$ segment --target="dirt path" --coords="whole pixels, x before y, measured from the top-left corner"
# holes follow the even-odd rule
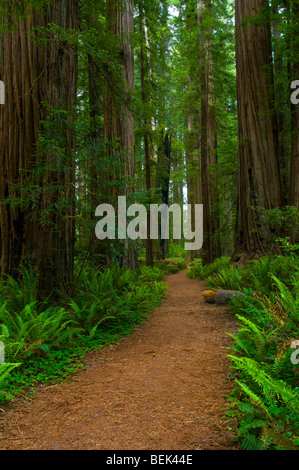
[[[226,308],[202,303],[203,282],[186,278],[186,271],[168,277],[166,281],[169,286],[169,294],[161,307],[155,310],[147,324],[143,325],[129,337],[122,340],[116,345],[91,353],[87,357],[87,369],[79,372],[71,382],[50,387],[44,386],[40,387],[32,400],[24,403],[17,399],[0,417],[0,449],[86,450],[214,450],[233,449],[231,442],[232,435],[227,429],[227,422],[223,419],[225,400],[222,396],[231,390],[233,385],[228,376],[228,362],[225,356],[231,341],[224,331],[234,332],[236,327]]]

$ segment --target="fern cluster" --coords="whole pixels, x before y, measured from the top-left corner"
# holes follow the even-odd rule
[[[298,365],[292,363],[291,358],[292,350],[290,346],[292,341],[299,338],[299,284],[292,272],[286,283],[271,274],[271,288],[266,296],[252,289],[245,289],[245,295],[232,300],[231,310],[235,313],[239,326],[237,334],[231,335],[234,340],[230,356],[235,381],[237,386],[230,398],[230,410],[227,415],[234,418],[238,424],[238,437],[240,441],[241,448],[248,450],[275,449],[299,449],[299,372]]]
[[[282,256],[263,257],[257,260],[252,260],[248,266],[238,266],[230,265],[230,257],[222,257],[215,260],[212,264],[202,265],[202,261],[198,259],[192,262],[188,273],[188,277],[207,281],[207,288],[242,290],[250,287],[254,290],[266,295],[273,291],[273,275],[288,287],[292,287],[292,283],[295,277],[299,281],[299,258],[292,256]]]
[[[217,275],[220,270],[228,267],[230,262],[230,257],[222,257],[217,259],[212,263],[207,265],[203,265],[201,259],[197,259],[193,260],[190,264],[190,269],[186,275],[191,278],[196,279],[206,280],[210,276]]]
[[[291,356],[294,350],[290,347],[293,341],[299,340],[299,257],[294,255],[294,251],[290,250],[286,256],[281,255],[265,257],[251,261],[248,266],[230,265],[230,258],[222,257],[209,265],[203,266],[201,260],[192,261],[188,277],[207,280],[207,288],[240,290],[245,295],[232,298],[230,302],[230,309],[235,316],[239,327],[237,334],[231,336],[233,340],[232,350],[230,355],[232,371],[236,386],[230,398],[230,405],[227,415],[234,420],[237,428],[237,439],[242,449],[250,450],[279,449],[299,449],[299,365],[292,363]]]
[[[13,383],[15,378],[18,384],[27,382],[28,375],[32,375],[32,382],[36,380],[33,375],[40,376],[40,368],[44,365],[44,360],[49,362],[67,347],[76,348],[91,342],[97,347],[97,339],[101,344],[103,331],[113,334],[126,334],[134,325],[144,321],[148,313],[158,304],[167,291],[163,281],[164,272],[157,268],[142,267],[137,271],[127,270],[116,265],[109,269],[102,270],[86,265],[79,277],[73,296],[62,301],[61,305],[47,305],[47,301],[39,302],[36,298],[36,279],[34,273],[26,269],[22,269],[18,280],[8,277],[0,283],[0,341],[4,342],[6,363],[0,366],[0,400],[8,397],[7,390],[14,390]],[[27,373],[29,365],[34,372]]]
[[[101,271],[95,268],[89,268],[84,271],[81,276],[77,295],[69,301],[69,306],[74,318],[83,330],[83,334],[93,338],[98,330],[104,323],[109,321],[120,322],[124,319],[128,320],[137,310],[139,315],[144,314],[152,309],[155,305],[159,304],[161,298],[165,293],[165,288],[162,282],[163,278],[163,272],[156,267],[152,268],[141,266],[139,273],[116,266],[115,267]]]

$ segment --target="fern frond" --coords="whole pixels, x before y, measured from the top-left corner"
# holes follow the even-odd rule
[[[245,450],[262,450],[264,449],[264,445],[262,441],[260,440],[255,436],[249,433],[247,433],[244,437],[241,446],[241,448]]]

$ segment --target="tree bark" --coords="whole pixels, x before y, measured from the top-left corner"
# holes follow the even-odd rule
[[[280,165],[281,177],[282,199],[282,203],[286,206],[288,198],[289,176],[288,174],[289,170],[289,153],[286,136],[284,132],[286,128],[289,108],[289,103],[286,104],[285,93],[284,87],[282,87],[281,78],[284,69],[285,67],[288,71],[290,67],[289,59],[286,61],[281,52],[277,51],[277,45],[275,48],[275,43],[280,40],[279,24],[274,20],[272,26],[273,34],[272,32],[273,40],[273,61],[274,83],[274,91],[275,105],[277,117],[278,135],[278,146],[279,144],[278,152]],[[277,15],[279,10],[278,5],[272,6],[273,13]],[[287,47],[292,48],[287,37],[286,40],[289,43]]]
[[[146,72],[149,68],[149,64],[144,50],[144,46],[146,42],[143,6],[141,0],[139,3],[139,16],[140,46],[140,64],[141,86],[141,97],[143,105],[143,123],[144,131],[143,129],[144,152],[145,176],[145,188],[147,192],[147,201],[149,206],[151,202],[151,161],[149,139],[149,128],[148,117],[146,114],[146,103],[151,97],[147,96],[146,77]],[[147,236],[145,244],[146,244],[146,266],[153,266],[153,243],[150,237],[150,225],[151,221],[149,208],[147,211]]]
[[[77,55],[74,47],[51,32],[45,34],[46,42],[41,44],[32,39],[29,34],[33,27],[47,28],[48,23],[54,23],[63,28],[78,29],[78,0],[54,0],[44,11],[28,11],[25,18],[15,18],[15,29],[6,32],[1,40],[2,78],[6,85],[6,105],[1,108],[0,140],[1,146],[1,165],[3,169],[0,180],[1,274],[15,275],[16,270],[25,262],[29,262],[38,269],[39,276],[38,291],[40,297],[45,297],[54,290],[67,290],[73,279],[74,217],[74,164],[72,156],[75,144],[71,126],[58,121],[54,111],[54,117],[50,115],[50,110],[69,111],[76,102],[77,84]],[[47,126],[42,123],[48,120],[52,133],[49,138],[59,143],[60,152],[43,149],[39,137],[42,133],[47,140]],[[69,123],[73,122],[74,112],[64,119]],[[35,33],[38,40],[43,33]],[[7,204],[3,204],[7,198],[11,198]],[[56,121],[58,125],[53,131]]]
[[[134,51],[132,37],[134,29],[134,5],[132,0],[107,0],[106,9],[106,20],[108,32],[115,41],[116,52],[119,58],[120,73],[116,74],[108,65],[105,87],[104,116],[104,136],[108,150],[107,156],[110,162],[115,159],[120,164],[114,168],[114,175],[108,170],[108,174],[111,180],[122,180],[121,194],[132,198],[134,190],[133,180],[135,176],[135,143],[134,120],[132,105],[132,94],[134,86]],[[127,239],[124,245],[124,252],[121,262],[124,267],[134,269],[138,267],[138,259],[135,244]],[[114,195],[120,195],[116,185],[113,189]]]
[[[207,73],[208,77],[207,81],[208,93],[208,121],[207,125],[208,147],[208,155],[209,175],[210,187],[212,230],[212,260],[221,256],[220,235],[220,224],[219,201],[218,167],[217,142],[217,131],[216,108],[215,83],[213,58],[212,57],[212,31],[210,27],[208,30],[208,37],[206,42],[207,52]],[[209,1],[207,7],[210,15],[211,11],[211,1]]]
[[[281,207],[281,185],[278,152],[278,133],[276,117],[273,107],[273,78],[270,21],[266,14],[261,22],[261,8],[264,12],[268,5],[267,0],[250,0],[242,2],[236,0],[235,6],[236,16],[236,51],[237,73],[238,126],[239,148],[237,220],[235,246],[233,260],[243,260],[267,253],[273,249],[275,227],[269,227],[261,220],[259,208],[269,209]]]
[[[53,291],[59,290],[70,294],[74,278],[75,212],[75,183],[74,151],[76,143],[73,125],[76,119],[74,109],[77,99],[78,63],[76,48],[63,39],[54,37],[47,46],[47,67],[46,71],[47,83],[47,101],[51,109],[55,109],[59,113],[52,118],[46,110],[46,118],[55,123],[60,132],[59,154],[52,148],[41,157],[46,159],[46,168],[42,183],[44,188],[41,200],[41,213],[50,213],[48,223],[40,230],[39,241],[38,268],[39,275],[38,284],[39,297],[44,298]],[[53,23],[62,28],[78,31],[79,12],[78,7],[78,0],[54,0],[49,4],[46,19],[46,24]],[[60,111],[67,113],[61,122],[59,115]],[[49,136],[53,139],[53,133]]]
[[[15,18],[16,26],[14,31],[6,31],[1,40],[1,78],[5,85],[6,101],[0,110],[0,159],[1,163],[0,184],[1,275],[17,275],[16,271],[24,261],[36,261],[37,255],[38,235],[33,222],[30,218],[33,210],[24,203],[20,204],[22,190],[29,174],[34,168],[35,160],[34,153],[43,112],[39,105],[40,101],[46,101],[47,82],[44,71],[47,62],[46,51],[40,48],[29,39],[28,32],[35,26],[44,26],[44,16],[40,13],[34,12],[26,19],[22,20]],[[36,77],[40,77],[39,83],[35,84]],[[36,216],[32,216],[35,221]]]
[[[157,165],[156,174],[156,188],[159,188],[160,202],[168,206],[169,200],[169,185],[170,181],[171,159],[171,137],[168,131],[162,130],[158,147]],[[158,251],[156,255],[157,258],[165,260],[168,254],[168,247],[169,245],[167,240],[161,238],[161,222],[159,218],[159,242]]]
[[[202,193],[203,215],[203,235],[202,258],[204,264],[212,262],[213,258],[212,235],[211,206],[211,199],[209,178],[208,155],[208,84],[207,61],[207,55],[205,35],[203,27],[203,19],[204,11],[208,6],[208,1],[198,0],[197,7],[199,30],[200,67],[200,84],[201,106],[201,175]]]
[[[98,58],[98,52],[99,44],[96,38],[97,34],[101,34],[99,22],[99,12],[96,5],[91,5],[87,14],[87,24],[94,29],[94,40],[90,46],[87,54],[88,66],[88,85],[90,130],[89,135],[90,158],[88,162],[81,162],[83,175],[87,174],[88,180],[86,184],[85,203],[90,211],[90,221],[88,225],[89,236],[83,233],[82,239],[86,242],[90,236],[94,236],[94,222],[95,210],[97,206],[101,201],[102,195],[105,194],[105,187],[106,183],[103,178],[103,157],[102,144],[104,136],[104,131],[102,122],[104,93],[103,75],[104,71],[101,63]],[[107,259],[106,246],[99,241],[91,243],[91,257],[95,264],[107,264]],[[83,210],[84,208],[84,198],[83,200]]]
[[[291,117],[292,129],[291,152],[290,179],[289,193],[288,204],[291,206],[295,206],[299,211],[299,104],[291,104]],[[299,80],[299,65],[298,52],[299,42],[297,38],[294,49],[295,53],[294,74],[294,80]],[[294,3],[294,7],[295,23],[299,26],[299,5]],[[294,233],[292,237],[292,242],[299,241],[299,233]]]

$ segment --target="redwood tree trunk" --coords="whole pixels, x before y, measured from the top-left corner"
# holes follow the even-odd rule
[[[44,12],[28,12],[28,18],[15,18],[16,28],[11,31],[7,31],[1,40],[2,64],[2,78],[7,86],[6,105],[1,108],[1,130],[0,135],[1,151],[1,165],[4,170],[0,179],[1,274],[15,274],[15,270],[27,260],[39,270],[39,280],[38,289],[40,297],[46,296],[55,289],[67,290],[73,279],[74,213],[74,173],[72,153],[74,146],[73,133],[65,122],[59,124],[55,112],[51,118],[49,109],[64,111],[76,103],[77,83],[77,56],[74,46],[70,46],[65,38],[61,39],[50,31],[45,36],[48,42],[37,45],[28,34],[34,26],[44,28],[50,23],[55,23],[63,28],[77,29],[78,19],[78,0],[53,0]],[[60,152],[50,149],[51,143],[46,150],[38,139],[41,131],[60,147]],[[42,122],[49,119],[50,127],[44,126]],[[8,205],[3,203],[6,198],[10,198]]]
[[[143,123],[144,129],[143,133],[144,149],[145,175],[145,186],[147,193],[147,201],[149,206],[151,202],[151,196],[150,192],[151,188],[151,161],[149,137],[149,127],[148,117],[146,114],[146,103],[150,98],[147,94],[148,87],[147,86],[147,77],[146,70],[150,71],[149,67],[148,58],[144,50],[146,42],[144,19],[143,2],[140,1],[138,5],[139,9],[139,27],[141,44],[140,45],[140,67],[141,89],[141,95],[143,106]],[[145,243],[146,245],[146,266],[153,266],[153,242],[150,236],[150,225],[151,221],[150,212],[148,209],[147,214],[147,238]]]
[[[134,5],[132,0],[107,0],[106,9],[106,17],[107,29],[114,41],[115,50],[120,58],[120,73],[115,73],[115,64],[108,65],[106,78],[104,116],[104,137],[108,146],[107,158],[119,162],[112,175],[108,168],[108,178],[122,180],[122,190],[118,189],[117,184],[113,188],[114,195],[127,195],[131,199],[134,191],[133,181],[135,174],[135,143],[134,118],[132,104],[132,93],[134,86],[134,52],[132,36],[134,29]],[[133,269],[138,267],[137,253],[133,242],[126,240],[124,244],[124,254],[121,261],[123,266]]]
[[[46,158],[46,171],[43,180],[43,184],[46,188],[42,195],[41,202],[41,212],[50,212],[49,223],[42,227],[39,239],[39,249],[38,264],[39,278],[38,289],[40,297],[44,297],[54,290],[58,289],[67,293],[71,292],[74,272],[75,217],[75,184],[74,159],[75,137],[72,127],[75,117],[73,108],[76,104],[78,71],[77,55],[74,46],[70,45],[62,39],[54,37],[47,46],[47,67],[46,71],[47,83],[47,101],[51,107],[67,113],[62,123],[59,116],[49,117],[60,129],[60,155],[56,154],[55,150],[50,149],[43,158]],[[53,0],[48,7],[46,20],[47,24],[52,22],[63,28],[78,31],[78,0]],[[52,211],[57,203],[62,209]]]
[[[268,5],[266,0],[235,1],[236,20],[236,44],[237,84],[239,151],[238,182],[238,196],[237,219],[234,258],[243,260],[269,252],[273,247],[273,238],[271,232],[271,228],[264,224],[260,216],[260,208],[269,209],[281,206],[281,187],[278,152],[278,135],[276,118],[273,108],[273,81],[270,21],[265,15],[262,22],[260,8],[265,10]]]
[[[221,256],[220,235],[220,223],[219,200],[218,169],[217,140],[216,100],[215,89],[214,67],[212,55],[212,31],[209,27],[208,32],[208,39],[206,40],[207,54],[207,71],[208,79],[207,83],[208,91],[208,123],[207,127],[208,143],[208,153],[209,173],[210,189],[211,209],[212,241],[213,259],[217,258]],[[208,1],[207,7],[210,15],[211,13],[211,1]]]
[[[203,215],[203,240],[202,255],[203,263],[210,263],[213,259],[212,236],[211,205],[211,201],[209,177],[208,156],[208,83],[207,50],[203,27],[203,19],[204,9],[208,7],[208,1],[198,0],[197,6],[198,10],[199,36],[200,60],[200,83],[201,105],[201,173],[202,193]]]
[[[157,157],[156,174],[156,188],[158,189],[160,198],[160,202],[168,206],[169,200],[169,187],[170,181],[171,159],[171,135],[169,135],[169,131],[165,131],[161,129],[160,141],[158,147]],[[167,240],[161,238],[161,221],[159,218],[159,238],[156,255],[157,259],[165,259],[168,254],[168,249],[169,245]]]
[[[291,104],[292,135],[291,148],[291,155],[290,178],[289,199],[288,204],[296,207],[299,211],[299,105]],[[296,61],[294,65],[294,80],[299,80],[299,67],[298,52],[299,42],[296,37],[294,48],[295,53]],[[294,7],[295,20],[298,27],[299,27],[299,5],[294,3]],[[299,233],[293,234],[293,242],[299,241]]]
[[[90,155],[90,159],[88,165],[88,172],[87,193],[89,197],[88,202],[90,205],[90,219],[91,223],[88,226],[90,232],[88,238],[91,236],[90,247],[90,251],[96,263],[106,264],[107,255],[105,252],[105,246],[101,243],[96,243],[94,236],[94,216],[97,205],[101,202],[100,198],[104,192],[104,188],[107,183],[103,178],[103,155],[101,145],[103,141],[103,131],[102,119],[104,86],[102,78],[103,72],[103,66],[98,57],[98,41],[95,39],[88,51],[88,90],[90,113],[90,131],[89,135]],[[99,14],[97,7],[94,5],[89,8],[88,17],[88,24],[100,33]],[[82,173],[86,175],[86,169],[82,161]]]
[[[199,72],[200,65],[198,61],[198,67],[194,67],[194,64],[190,66],[188,73],[187,89],[188,97],[186,112],[185,125],[186,129],[184,141],[187,169],[186,173],[188,202],[193,208],[195,204],[202,203],[201,167],[201,158],[200,154],[201,148],[200,123],[200,108],[198,104],[200,87]],[[196,4],[186,10],[186,26],[190,31],[198,28],[197,6]],[[188,258],[190,261],[201,256],[200,250],[193,250],[188,252]],[[191,220],[191,226],[193,232],[195,229],[195,213],[192,209]],[[198,53],[198,44],[196,44],[192,52],[197,55]]]
[[[38,103],[46,100],[47,83],[43,72],[46,66],[46,54],[44,50],[37,47],[29,38],[28,34],[33,26],[44,26],[44,18],[42,14],[34,12],[27,20],[16,20],[16,28],[12,31],[7,31],[1,39],[1,78],[5,83],[6,104],[0,107],[0,232],[1,254],[1,274],[16,275],[16,270],[25,261],[35,261],[38,237],[32,220],[28,217],[33,214],[31,209],[20,203],[21,190],[24,185],[29,172],[33,169],[35,159],[33,155],[38,137],[39,125],[43,113]],[[34,82],[40,76],[39,84]]]

